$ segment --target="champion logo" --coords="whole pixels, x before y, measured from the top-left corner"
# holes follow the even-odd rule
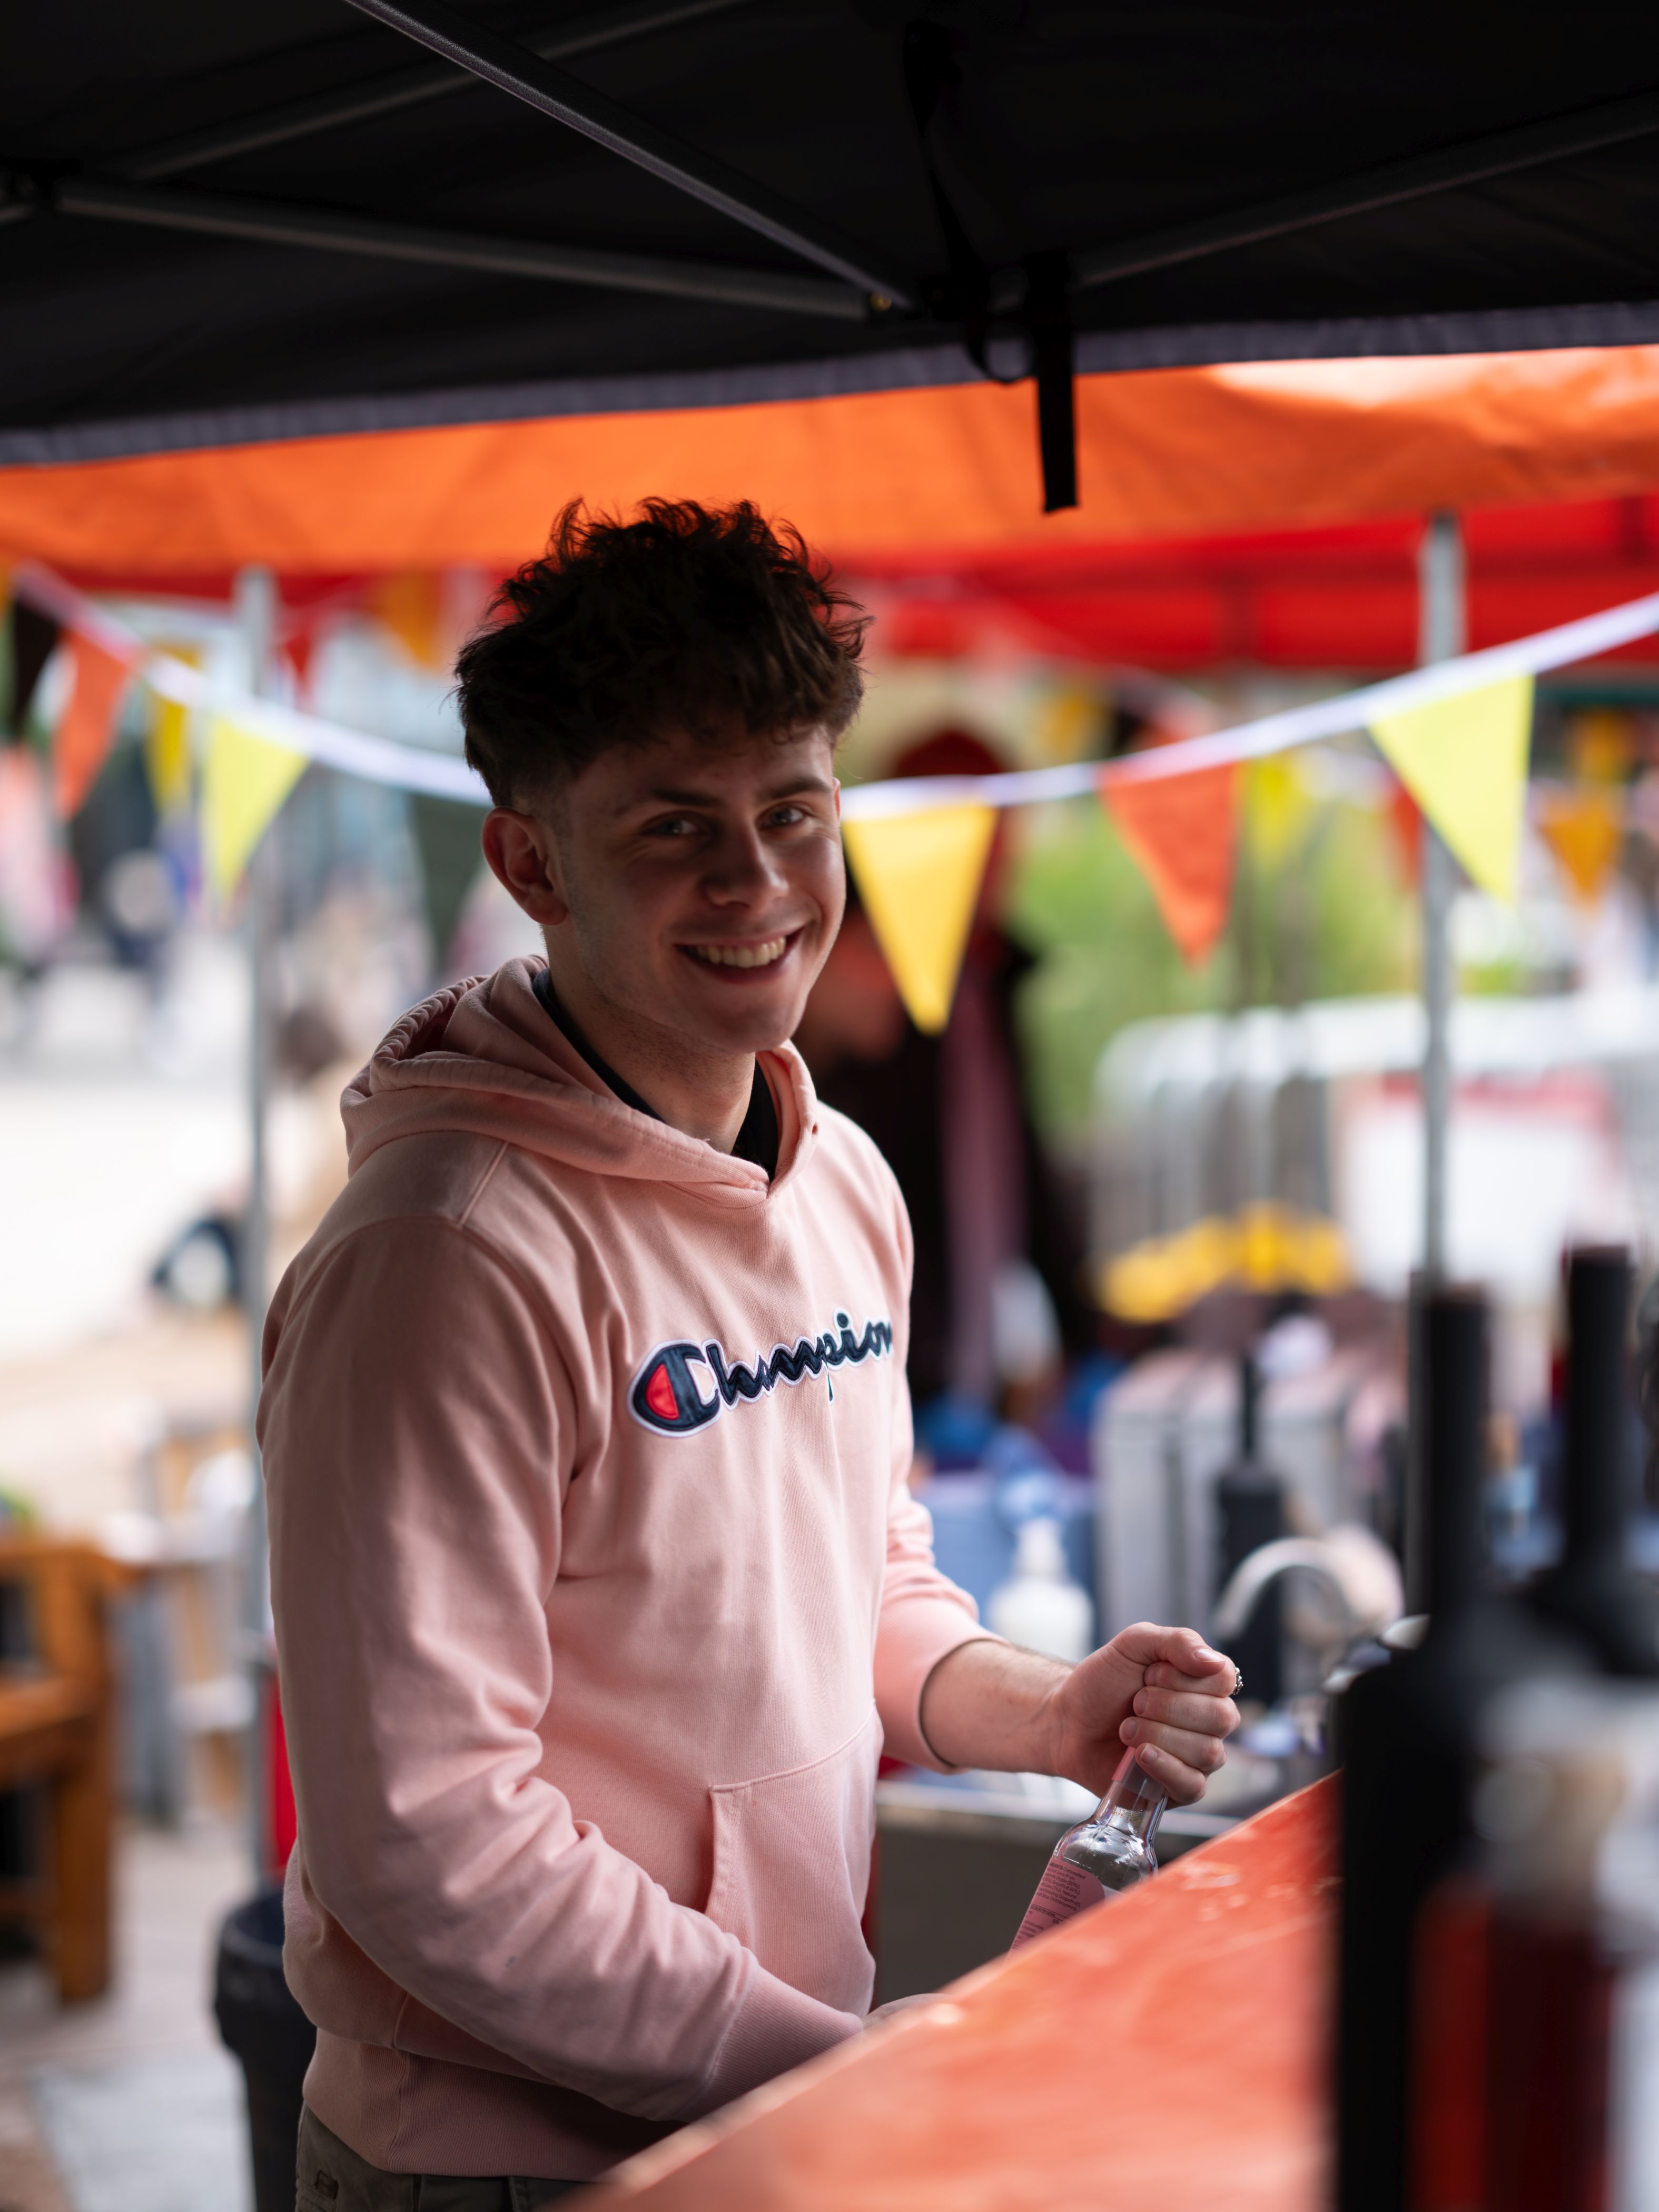
[[[891,1354],[893,1334],[890,1321],[872,1320],[855,1335],[848,1313],[836,1311],[834,1331],[798,1339],[792,1349],[778,1344],[769,1356],[757,1355],[750,1365],[730,1359],[718,1341],[677,1340],[657,1346],[646,1358],[629,1393],[629,1409],[642,1425],[658,1433],[683,1436],[705,1426],[728,1407],[759,1399],[783,1382],[790,1384]]]

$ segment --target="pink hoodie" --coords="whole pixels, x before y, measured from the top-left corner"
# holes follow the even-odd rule
[[[301,1836],[288,1871],[286,1973],[319,2033],[306,2095],[320,2118],[362,2156],[389,2170],[582,2177],[856,2032],[872,1982],[861,1934],[878,1751],[934,1765],[919,1728],[921,1688],[939,1658],[981,1632],[970,1601],[933,1566],[929,1520],[906,1492],[912,1440],[904,1371],[910,1237],[896,1186],[870,1140],[817,1101],[792,1048],[763,1056],[781,1129],[776,1177],[625,1107],[557,1031],[517,960],[487,981],[448,988],[404,1018],[344,1095],[351,1179],[271,1303],[260,1427],[269,1491],[273,1602]]]

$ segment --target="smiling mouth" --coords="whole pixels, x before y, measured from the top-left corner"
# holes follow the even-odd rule
[[[680,949],[690,957],[703,963],[722,969],[746,970],[766,969],[777,964],[785,956],[799,931],[750,945],[709,943],[683,945]]]

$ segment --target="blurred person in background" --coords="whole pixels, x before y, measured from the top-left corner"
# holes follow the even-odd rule
[[[986,1637],[971,1601],[933,1565],[928,1516],[908,1492],[912,1427],[903,1372],[909,1249],[902,1199],[870,1139],[817,1099],[790,1038],[841,921],[844,884],[833,752],[860,697],[861,614],[754,510],[653,502],[626,525],[568,510],[459,664],[469,754],[492,791],[484,854],[547,948],[411,1010],[346,1091],[351,1178],[271,1302],[260,1425],[269,1496],[273,1613],[300,1831],[285,1888],[287,1978],[319,2032],[299,2145],[304,2212],[368,2212],[413,2200],[473,2212],[548,2202],[672,2129],[861,2031],[874,1971],[861,1934],[880,1747],[926,1765],[1064,1773],[1101,1792],[1128,1743],[1180,1802],[1200,1796],[1235,1721],[1235,1668],[1189,1630],[1135,1627],[1072,1668]]]
[[[845,922],[811,994],[795,1038],[821,1097],[867,1131],[892,1169],[904,1198],[915,1245],[908,1376],[923,1437],[948,1407],[959,1420],[971,1407],[1031,1419],[1065,1359],[1091,1348],[1095,1325],[1079,1288],[1085,1241],[1080,1198],[1065,1190],[1039,1139],[1026,1100],[1017,1026],[1018,988],[1034,963],[1000,925],[1006,858],[1006,823],[999,820],[948,1024],[939,1036],[919,1030],[904,1009],[862,906],[850,884]],[[948,726],[902,750],[886,769],[892,778],[989,775],[1007,766],[980,737]]]

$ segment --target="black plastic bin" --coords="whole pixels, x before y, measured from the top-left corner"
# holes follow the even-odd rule
[[[315,2031],[286,1985],[282,1964],[283,1920],[281,1889],[273,1886],[232,1910],[222,1926],[216,1970],[215,2010],[222,2040],[241,2063],[246,2081],[256,2212],[291,2212],[295,2203],[297,2135],[301,2110],[303,2078],[314,2049]]]

